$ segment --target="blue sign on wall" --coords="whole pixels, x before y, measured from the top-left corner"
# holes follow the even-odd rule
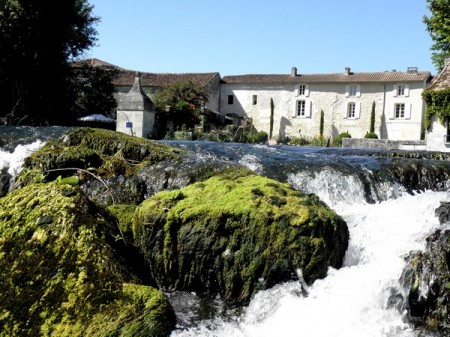
[[[126,121],[126,128],[132,128],[133,127],[133,123],[128,121],[127,123]]]

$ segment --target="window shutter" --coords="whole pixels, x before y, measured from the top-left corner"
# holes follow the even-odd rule
[[[409,84],[406,84],[405,86],[404,95],[405,97],[409,97]]]
[[[306,118],[310,118],[311,117],[312,105],[312,101],[307,101],[305,105],[305,116]]]
[[[361,102],[356,102],[355,105],[355,118],[360,118],[361,106]]]
[[[405,105],[405,119],[410,119],[411,117],[411,105],[412,104],[408,103],[406,104]]]
[[[300,85],[295,85],[295,96],[299,96],[300,89]]]
[[[291,118],[295,118],[297,115],[297,102],[295,99],[293,106],[293,111],[291,116],[293,117]]]
[[[393,87],[393,96],[396,97],[397,97],[397,87],[396,83]]]
[[[348,116],[348,104],[350,103],[345,103],[347,104],[344,104],[343,113],[343,117],[345,120]]]
[[[305,86],[305,96],[308,97],[309,97],[309,86],[307,83]]]
[[[345,97],[349,97],[349,85],[346,85],[345,88]]]
[[[361,97],[361,85],[357,85],[357,88],[356,97]]]
[[[395,104],[392,104],[390,110],[389,115],[389,119],[394,119],[395,117]]]

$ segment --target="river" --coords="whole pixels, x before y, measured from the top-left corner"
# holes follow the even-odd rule
[[[449,201],[447,180],[435,181],[430,177],[429,188],[413,191],[388,174],[378,175],[380,168],[389,167],[396,159],[386,157],[384,153],[372,153],[319,148],[235,144],[203,142],[181,142],[169,141],[165,143],[186,148],[200,160],[218,160],[239,162],[262,175],[288,182],[293,187],[309,193],[315,193],[346,220],[350,233],[350,241],[343,268],[337,270],[330,268],[327,277],[308,286],[299,282],[289,282],[258,293],[241,313],[202,320],[195,320],[195,312],[189,313],[189,305],[174,309],[179,313],[179,327],[172,333],[172,337],[200,336],[205,337],[301,337],[346,337],[419,336],[419,332],[408,322],[405,307],[405,292],[401,280],[406,258],[410,252],[424,249],[426,235],[441,226],[434,213],[441,201]],[[25,156],[35,150],[50,138],[62,136],[65,130],[46,136],[36,134],[21,142],[11,136],[0,146],[0,169],[6,168],[13,177],[17,173]],[[6,132],[2,134],[0,129],[0,139],[7,139]],[[195,300],[195,294],[190,294],[190,298]]]

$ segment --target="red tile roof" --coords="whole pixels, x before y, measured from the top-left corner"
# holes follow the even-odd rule
[[[179,80],[190,80],[197,84],[202,86],[206,86],[209,82],[217,76],[219,76],[219,72],[203,73],[183,73],[179,74],[169,73],[150,73],[140,72],[141,83],[143,87],[164,87],[171,83],[175,82]],[[133,85],[136,74],[137,71],[125,70],[120,72],[117,78],[113,82],[114,85],[119,86],[129,86]]]
[[[431,75],[429,71],[407,72],[402,72],[390,71],[388,72],[371,72],[351,73],[347,74],[343,73],[325,74],[301,74],[294,76],[287,74],[282,75],[278,74],[255,74],[231,76],[224,76],[223,81],[227,83],[312,83],[374,83],[378,82],[382,83],[391,82],[411,82],[427,80]]]

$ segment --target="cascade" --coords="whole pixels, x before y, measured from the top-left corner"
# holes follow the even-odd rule
[[[197,308],[200,300],[193,294],[182,294],[172,300],[179,317],[179,328],[172,333],[172,337],[225,337],[306,336],[310,337],[395,336],[411,337],[420,335],[407,320],[405,308],[405,293],[400,281],[406,262],[406,258],[410,252],[424,249],[426,236],[440,226],[434,212],[442,201],[448,201],[448,164],[388,158],[384,153],[364,155],[339,149],[258,146],[204,142],[165,142],[189,150],[198,161],[217,160],[242,164],[262,175],[289,183],[293,187],[308,193],[314,193],[346,220],[350,233],[350,241],[343,268],[336,270],[330,267],[327,277],[308,286],[303,282],[289,282],[258,293],[242,312],[230,312],[208,319],[198,319],[195,314],[182,311],[187,307]],[[34,135],[25,141],[14,143],[20,136],[11,141],[0,130],[0,174],[5,168],[12,177],[16,175],[25,157],[42,145],[45,140],[58,138],[67,130],[53,131],[49,136]],[[420,175],[405,178],[405,165],[420,166]],[[403,166],[399,170],[399,161]]]

